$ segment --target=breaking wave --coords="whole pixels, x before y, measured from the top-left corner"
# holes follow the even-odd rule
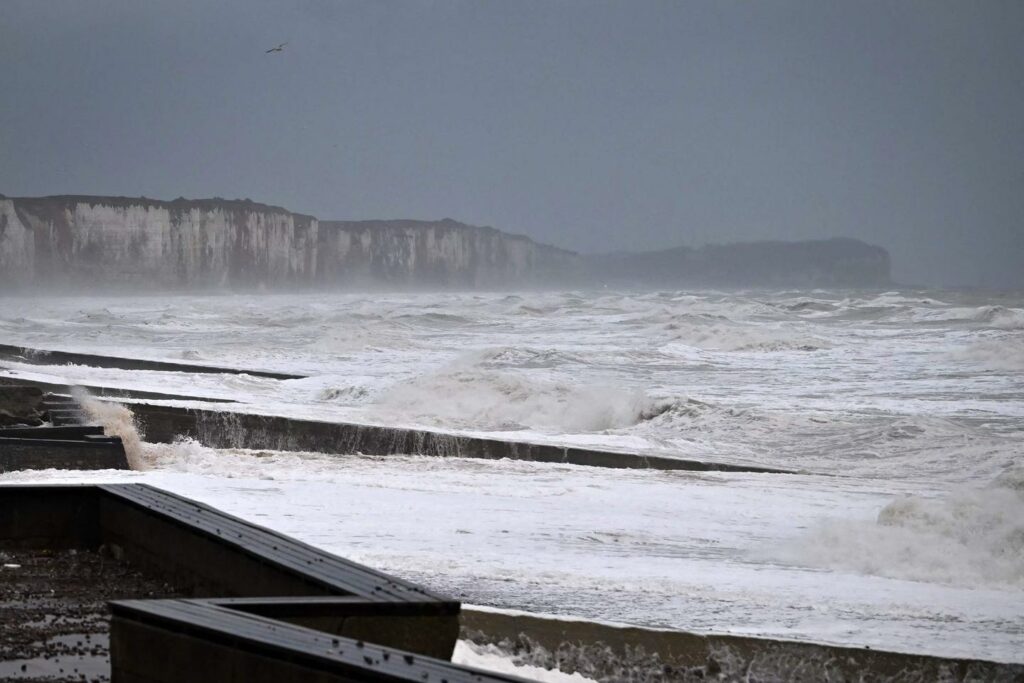
[[[1024,329],[1024,310],[1013,308],[1009,308],[997,305],[995,306],[987,306],[980,309],[973,317],[975,321],[988,324],[993,327],[1000,329],[1013,330]]]
[[[642,418],[653,426],[671,429],[682,433],[695,432],[725,432],[732,428],[744,429],[755,423],[773,423],[774,416],[747,408],[731,406],[723,406],[706,402],[691,398],[652,401]]]
[[[548,368],[568,364],[582,364],[586,362],[584,357],[576,353],[555,349],[543,349],[524,347],[503,347],[482,352],[480,356],[481,364],[488,367]]]
[[[401,322],[406,324],[433,327],[455,327],[469,325],[475,323],[471,319],[461,315],[449,313],[433,312],[423,312],[414,314],[408,313],[404,313],[392,316],[389,320]]]
[[[954,351],[949,354],[952,360],[971,363],[980,365],[990,370],[1005,371],[1015,371],[1024,370],[1024,336],[1017,336],[994,339],[987,339],[975,342],[961,349]]]
[[[328,386],[321,389],[317,395],[317,400],[328,402],[337,402],[345,405],[365,401],[369,396],[369,390],[365,387],[357,385],[349,385],[347,386]]]
[[[437,373],[425,375],[382,391],[372,410],[380,418],[422,423],[449,428],[491,431],[509,431],[529,429],[574,433],[603,431],[631,426],[651,416],[657,402],[641,391],[628,388],[534,379],[522,373],[498,371],[485,366],[492,359],[487,355],[474,357],[476,362],[459,362]]]
[[[957,307],[937,310],[933,309],[918,311],[914,317],[919,322],[943,324],[960,323],[1004,330],[1019,330],[1024,329],[1024,309],[1007,307],[999,305],[987,305],[978,307]]]
[[[820,338],[798,333],[781,327],[763,325],[759,326],[744,326],[725,323],[706,323],[697,325],[668,323],[665,327],[673,341],[690,346],[713,351],[750,352],[811,351],[831,348],[831,344]]]
[[[782,304],[780,308],[796,313],[827,313],[839,310],[840,306],[836,303],[811,299],[807,299],[788,304]]]
[[[1006,470],[986,488],[957,490],[938,498],[907,496],[892,501],[880,511],[875,522],[835,521],[822,525],[809,534],[774,554],[774,559],[790,563],[917,581],[971,587],[997,587],[1024,588],[1024,466],[1017,465]]]

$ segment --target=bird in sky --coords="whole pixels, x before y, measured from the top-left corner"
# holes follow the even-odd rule
[[[265,51],[266,54],[277,52],[283,52],[284,47],[289,43],[285,42],[276,46]]]

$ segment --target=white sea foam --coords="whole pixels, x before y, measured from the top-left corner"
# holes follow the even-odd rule
[[[909,495],[894,500],[882,509],[874,522],[837,520],[820,525],[808,534],[771,554],[778,560],[811,566],[845,570],[894,578],[972,587],[995,587],[1024,588],[1024,466],[1009,467],[989,486],[982,489],[961,488],[937,498]]]
[[[999,305],[987,305],[976,307],[927,308],[914,310],[913,318],[918,321],[933,324],[958,323],[994,329],[1011,330],[1017,330],[1024,329],[1024,309]]]
[[[541,349],[529,347],[520,347],[509,346],[492,349],[488,349],[477,354],[481,366],[501,368],[507,367],[530,368],[549,368],[557,366],[576,364],[582,365],[587,363],[586,358],[580,354],[560,349]]]
[[[638,473],[499,462],[382,458],[209,449],[193,442],[141,444],[144,472],[3,473],[8,481],[145,480],[446,591],[509,605],[711,630],[728,625],[751,632],[831,639],[852,644],[923,646],[942,653],[1019,657],[1023,591],[1013,555],[1014,473],[980,491],[1023,452],[1024,389],[1021,380],[1021,295],[965,292],[891,292],[876,297],[859,292],[605,292],[242,295],[4,299],[0,312],[2,343],[303,374],[300,380],[0,362],[0,374],[14,378],[207,396],[240,401],[229,409],[316,419],[505,432],[518,429],[522,440],[796,469],[839,476],[754,476]],[[793,552],[789,566],[752,556],[752,548],[798,537],[815,528]]]
[[[973,342],[963,347],[950,352],[948,357],[954,361],[980,365],[988,370],[1001,371],[1017,371],[1024,370],[1024,334],[994,338],[989,338]]]
[[[543,683],[586,683],[594,680],[578,673],[568,674],[560,671],[527,664],[518,664],[508,653],[494,645],[483,645],[461,640],[456,643],[452,659],[454,663],[503,674],[508,674]]]
[[[713,431],[723,428],[723,421],[734,421],[748,424],[768,420],[767,416],[748,409],[727,407],[723,407],[710,403],[689,398],[682,399],[667,399],[650,403],[642,418],[649,420],[652,425],[670,427],[684,433],[692,431]]]
[[[142,443],[141,450],[145,462],[153,469],[229,479],[273,480],[281,477],[297,481],[330,479],[343,457],[318,453],[255,450],[247,449],[215,449],[205,446],[191,438],[181,438],[172,443]]]
[[[748,352],[809,351],[831,348],[831,344],[823,339],[776,325],[739,325],[726,322],[706,322],[697,325],[691,321],[676,321],[665,324],[665,329],[673,340],[698,348],[721,351]]]
[[[723,630],[891,648],[895,641],[907,650],[1018,661],[1024,593],[1014,590],[957,589],[929,583],[894,582],[872,577],[805,571],[749,560],[745,548],[782,539],[794,529],[810,525],[826,514],[850,516],[883,506],[886,499],[914,487],[885,480],[604,469],[545,463],[394,456],[381,458],[205,448],[193,442],[153,445],[155,466],[147,472],[27,472],[0,474],[0,483],[110,481],[143,481],[207,503],[255,523],[268,526],[338,554],[473,602],[594,619],[691,630]]]

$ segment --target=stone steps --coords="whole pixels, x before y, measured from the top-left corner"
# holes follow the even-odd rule
[[[43,394],[39,388],[25,385],[0,385],[0,405],[5,406],[13,421],[22,420],[25,424],[0,425],[0,472],[34,469],[129,469],[127,458],[121,438],[115,436],[107,436],[102,426],[91,424],[86,411],[73,397],[50,393]]]

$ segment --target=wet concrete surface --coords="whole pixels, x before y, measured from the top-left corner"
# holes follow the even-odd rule
[[[110,681],[109,639],[110,615],[106,602],[117,599],[182,597],[186,594],[160,579],[145,575],[120,558],[120,548],[103,546],[98,550],[0,550],[0,680],[37,681]]]

